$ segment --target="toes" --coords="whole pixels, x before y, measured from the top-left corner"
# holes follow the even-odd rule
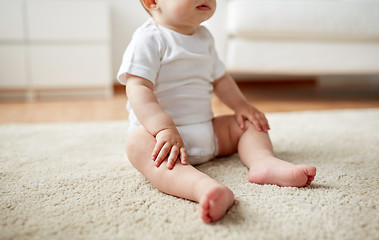
[[[316,173],[317,170],[316,167],[312,166],[307,166],[304,168],[304,172],[307,176],[308,177],[305,187],[310,185],[313,180],[314,180]]]
[[[204,223],[210,223],[216,221],[220,219],[225,215],[226,211],[230,208],[234,201],[234,195],[230,190],[225,187],[218,187],[207,193],[204,197],[200,202],[201,217]]]
[[[306,166],[304,169],[305,174],[310,177],[313,177],[313,179],[316,174],[316,170],[317,171],[316,167],[312,166]]]
[[[210,216],[208,215],[202,215],[202,217],[201,217],[203,221],[203,222],[208,224],[212,222],[212,220]]]
[[[206,223],[208,223],[212,222],[212,220],[209,214],[210,212],[210,205],[209,201],[205,200],[200,202],[200,206],[201,210],[200,208],[201,214],[200,212],[202,220]]]
[[[313,181],[315,177],[314,176],[310,176],[308,179],[306,186],[310,185],[312,181]]]

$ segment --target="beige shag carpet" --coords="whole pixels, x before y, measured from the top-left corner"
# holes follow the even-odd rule
[[[283,188],[275,186],[250,184],[247,180],[247,170],[240,162],[237,155],[213,161],[197,167],[235,191],[236,203],[221,221],[210,225],[203,224],[198,215],[198,204],[160,193],[131,166],[124,152],[126,137],[127,122],[64,123],[31,125],[26,124],[0,125],[0,239],[288,239],[379,239],[379,109],[279,113],[267,115],[271,125],[271,137],[278,156],[296,163],[315,164],[318,169],[317,177],[309,188]]]

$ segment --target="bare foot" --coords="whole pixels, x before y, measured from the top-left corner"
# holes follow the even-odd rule
[[[226,213],[229,208],[233,205],[234,201],[234,195],[231,190],[224,186],[221,186],[214,188],[204,195],[199,202],[200,206],[200,212],[202,220],[206,223],[210,223],[218,220],[222,218]]]
[[[251,168],[249,172],[249,181],[253,183],[262,184],[272,184],[285,187],[305,187],[311,184],[314,179],[316,175],[316,167],[307,165],[297,165],[286,162],[280,160],[279,164],[270,164],[266,166],[262,166],[255,168]]]

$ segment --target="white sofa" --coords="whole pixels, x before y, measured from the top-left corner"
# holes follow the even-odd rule
[[[219,54],[226,64],[228,71],[234,74],[265,75],[290,75],[313,76],[348,75],[379,75],[379,0],[238,0],[217,0],[218,8],[214,17],[206,23],[216,39],[216,44]]]

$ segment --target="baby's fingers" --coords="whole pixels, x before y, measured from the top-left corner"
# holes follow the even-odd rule
[[[261,113],[256,116],[258,122],[257,125],[258,123],[260,130],[261,128],[261,131],[267,132],[270,128],[267,120],[264,114],[262,113]]]
[[[151,158],[152,156],[152,160],[156,160],[162,148],[165,144],[165,142],[157,142],[153,150],[152,154]]]
[[[160,150],[157,157],[156,156],[155,162],[156,163],[154,163],[156,167],[159,167],[168,154],[169,154],[170,150],[170,145],[167,143],[166,142]]]
[[[241,130],[242,128],[242,131],[245,127],[245,120],[243,116],[241,115],[237,115],[237,122]]]
[[[180,150],[180,158],[181,162],[183,165],[187,165],[188,164],[187,159],[187,155],[186,151],[184,147],[181,147]]]
[[[260,113],[259,114],[255,114],[254,116],[249,117],[249,120],[254,126],[257,131],[262,131],[266,132],[270,129],[268,123],[268,122],[264,114]]]
[[[167,162],[168,169],[172,170],[174,166],[176,161],[177,161],[179,153],[179,149],[175,144],[171,149],[170,154],[168,158],[168,164]]]
[[[264,115],[264,119],[262,121],[262,126],[264,131],[266,132],[271,129],[270,128],[270,127],[267,119]]]
[[[253,125],[257,131],[261,131],[263,130],[261,125],[260,122],[257,117],[250,117],[249,120]]]

